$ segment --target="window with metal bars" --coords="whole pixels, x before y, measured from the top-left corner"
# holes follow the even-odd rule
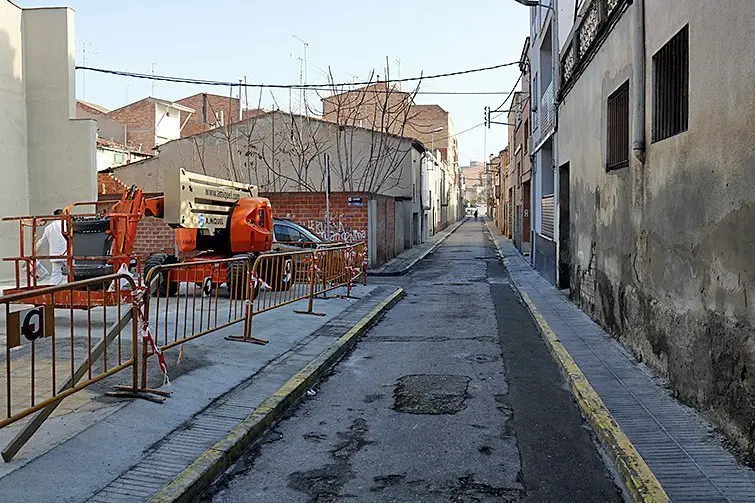
[[[689,101],[689,32],[688,25],[683,28],[653,56],[653,117],[652,140],[656,142],[686,131],[688,127]]]
[[[607,158],[606,169],[609,171],[624,168],[629,166],[629,131],[630,127],[629,116],[629,82],[627,81],[618,88],[608,99],[608,111]]]

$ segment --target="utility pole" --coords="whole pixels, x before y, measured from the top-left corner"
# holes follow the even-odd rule
[[[238,120],[241,121],[242,119],[242,105],[241,107],[242,101],[242,94],[241,96],[242,90],[242,86],[243,80],[239,79],[238,103],[239,111]]]
[[[246,86],[247,82],[247,76],[244,76],[244,91],[245,105],[243,109],[248,110],[249,107],[248,102],[248,87]],[[242,117],[243,119],[243,115],[242,113]]]

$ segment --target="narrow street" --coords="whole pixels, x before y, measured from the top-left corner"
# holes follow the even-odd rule
[[[398,284],[407,290],[407,296],[361,339],[356,347],[307,398],[220,478],[204,499],[217,503],[243,501],[270,502],[392,501],[401,502],[486,502],[490,501],[581,502],[623,501],[621,493],[529,314],[507,282],[506,270],[498,261],[484,224],[471,220],[465,224],[405,277],[380,279],[381,283]]]

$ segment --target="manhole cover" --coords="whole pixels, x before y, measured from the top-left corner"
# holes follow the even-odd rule
[[[466,408],[465,402],[468,397],[467,390],[471,378],[466,376],[446,374],[431,375],[427,374],[405,376],[399,379],[394,390],[394,410],[401,412],[413,414],[454,414]]]

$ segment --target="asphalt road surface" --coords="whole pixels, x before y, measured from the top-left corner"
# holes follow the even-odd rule
[[[324,382],[215,483],[205,500],[214,502],[496,502],[505,501],[560,502],[618,502],[624,499],[594,440],[525,307],[509,285],[504,267],[498,262],[483,223],[467,222],[405,277],[380,280],[403,286],[408,294],[358,344],[354,352],[336,366]]]

